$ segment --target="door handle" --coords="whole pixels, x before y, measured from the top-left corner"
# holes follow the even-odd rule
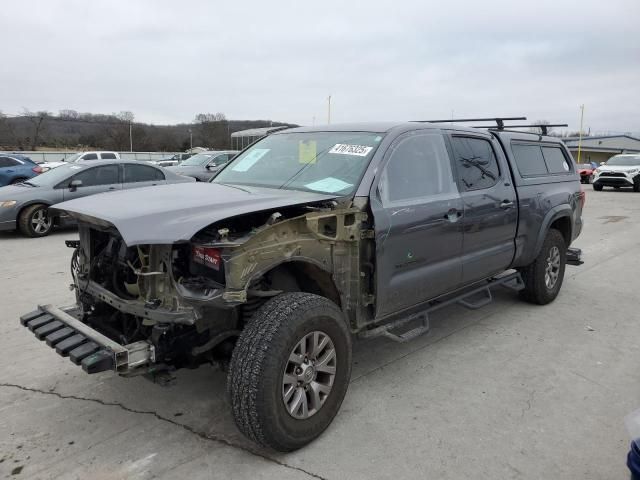
[[[506,200],[503,200],[500,205],[500,208],[504,209],[508,209],[513,207],[516,204],[512,201]]]
[[[462,215],[462,212],[456,209],[451,209],[444,215],[444,219],[452,223],[456,222]]]

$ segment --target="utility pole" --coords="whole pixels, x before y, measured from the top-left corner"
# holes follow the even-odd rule
[[[190,129],[188,130],[190,137],[190,152],[188,153],[192,153],[193,147],[193,140],[192,129]]]
[[[583,132],[583,125],[584,109],[584,105],[583,103],[580,107],[581,112],[580,123],[579,141],[578,148],[578,154],[577,163],[580,164],[581,160],[581,147]]]
[[[129,127],[130,141],[130,152],[133,152],[133,147],[132,130],[132,123],[131,121]]]
[[[329,95],[327,101],[328,99],[328,103],[327,120],[327,124],[330,124],[331,122],[331,95]]]

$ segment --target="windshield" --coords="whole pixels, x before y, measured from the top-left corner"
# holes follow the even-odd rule
[[[24,182],[24,183],[35,186],[53,186],[70,176],[86,168],[87,168],[80,163],[75,165],[63,165],[31,178]]]
[[[382,138],[381,134],[366,132],[304,132],[275,134],[268,136],[234,158],[214,179],[212,183],[234,184],[284,189],[314,191],[326,193],[337,193],[347,195],[354,190]]]
[[[71,162],[71,163],[75,162],[80,158],[81,154],[82,153],[78,153],[71,155],[71,156],[64,159],[65,162]]]
[[[631,156],[615,156],[610,158],[606,163],[606,165],[615,166],[640,166],[640,155],[635,155]]]
[[[200,166],[205,164],[213,155],[209,153],[200,153],[189,158],[181,163],[180,166]]]

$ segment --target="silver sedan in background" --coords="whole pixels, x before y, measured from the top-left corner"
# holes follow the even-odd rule
[[[116,160],[117,161],[95,161],[88,163],[74,163],[61,166],[39,175],[21,183],[0,188],[0,231],[17,229],[23,234],[29,237],[40,237],[48,235],[54,226],[69,223],[69,218],[49,214],[48,207],[60,202],[90,195],[127,189],[175,183],[195,182],[194,178],[181,176],[161,168],[141,162]]]
[[[171,167],[165,169],[180,175],[192,177],[196,179],[196,181],[207,182],[223,167],[233,158],[237,155],[238,151],[207,151],[195,155],[184,161],[179,165]]]

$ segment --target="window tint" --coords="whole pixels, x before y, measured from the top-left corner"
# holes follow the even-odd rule
[[[117,158],[115,154],[107,152],[108,153],[101,153],[101,158],[104,159],[115,159]]]
[[[15,166],[19,164],[16,160],[9,157],[0,157],[0,168],[4,167],[8,167]]]
[[[153,167],[143,165],[125,164],[124,167],[124,182],[126,183],[155,181],[164,180],[164,174],[159,170]]]
[[[557,147],[552,147],[542,146],[542,152],[549,172],[553,174],[564,173],[570,172],[571,170],[569,163],[563,154],[561,148]]]
[[[391,148],[391,153],[379,186],[384,203],[399,202],[450,193],[455,190],[449,157],[442,136],[435,134],[414,134],[403,138]]]
[[[456,166],[463,189],[468,191],[489,188],[497,183],[500,173],[495,154],[489,141],[483,139],[466,137],[452,137],[452,144]]]
[[[83,156],[82,155],[82,159],[83,161],[92,160],[97,160],[98,158],[97,154],[93,153],[90,153]]]
[[[522,177],[531,176],[544,175],[548,174],[545,161],[540,148],[538,145],[533,145],[513,144],[512,147],[513,154],[519,171]]]
[[[82,187],[115,184],[119,183],[118,176],[118,165],[107,165],[88,169],[81,172],[69,179],[69,182],[73,180],[82,180]]]

